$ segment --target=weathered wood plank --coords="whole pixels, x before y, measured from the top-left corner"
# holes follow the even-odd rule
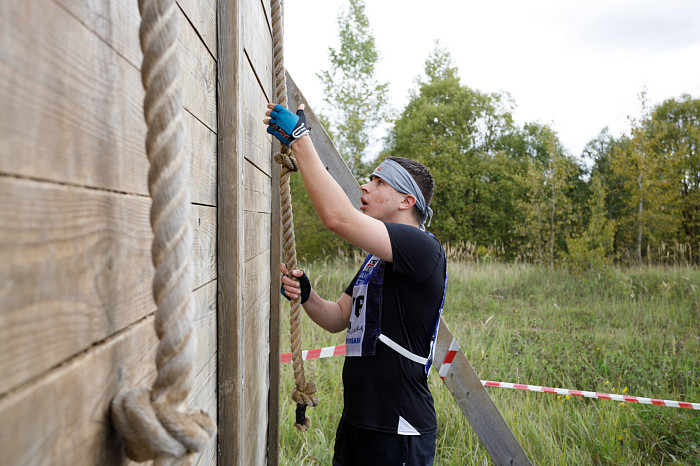
[[[12,429],[5,429],[0,437],[0,448],[3,453],[3,465],[56,465],[60,464],[83,465],[116,465],[125,463],[121,442],[109,420],[109,405],[113,397],[122,389],[138,386],[150,386],[155,376],[155,352],[157,343],[152,315],[123,332],[50,372],[34,383],[0,399],[0,418]],[[206,312],[208,316],[201,315],[195,322],[200,347],[195,365],[197,372],[195,387],[188,398],[189,403],[206,411],[215,418],[216,378],[215,352],[217,343],[207,337],[212,333],[211,324],[214,320],[216,283],[211,283],[193,293],[197,308]]]
[[[267,250],[245,262],[244,267],[244,273],[246,273],[246,281],[244,285],[244,314],[249,313],[252,305],[263,299],[268,299],[270,284],[270,251]]]
[[[185,95],[184,107],[194,115],[213,131],[217,132],[216,81],[216,62],[199,38],[195,30],[191,28],[183,16],[181,24],[179,40],[180,46],[180,59],[182,63],[181,81]]]
[[[216,47],[216,0],[178,0],[177,2],[187,18],[193,26],[214,59],[216,59],[217,50]]]
[[[311,129],[310,135],[316,149],[323,164],[347,195],[354,206],[359,209],[361,205],[361,191],[357,182],[350,171],[342,157],[338,152],[330,138],[323,128],[301,92],[292,79],[288,72],[287,79],[288,102],[289,108],[296,110],[300,103],[306,104],[305,113],[308,125]]]
[[[270,137],[266,132],[265,126],[262,122],[268,99],[262,91],[248,61],[242,63],[241,87],[242,113],[240,117],[240,132],[242,130],[244,157],[269,176],[271,164],[276,162],[271,162],[270,143]]]
[[[110,38],[125,28],[118,19],[133,20],[131,10],[124,6],[132,2],[92,2],[89,9],[86,3],[65,2],[73,7],[71,14],[51,0],[39,0],[31,2],[11,2],[0,11],[0,27],[3,31],[3,59],[0,63],[0,100],[3,110],[0,114],[0,173],[138,194],[147,194],[148,161],[144,149],[146,129],[142,112],[143,91],[138,70],[84,24],[92,24]],[[215,135],[195,118],[186,114],[185,120],[188,132],[188,149],[194,154],[189,182],[194,202],[214,205],[216,168]],[[120,14],[107,21],[100,15],[100,8],[112,8],[121,4]],[[138,23],[128,33],[137,35]],[[85,18],[75,19],[80,12]],[[106,14],[117,14],[109,9]]]
[[[0,263],[0,374],[0,394],[26,381],[154,311],[151,287],[154,272],[150,256],[152,236],[149,218],[150,199],[5,177],[0,177]],[[193,267],[195,272],[194,286],[200,286],[216,278],[216,221],[214,208],[194,205],[189,216],[194,229]]]
[[[268,429],[267,422],[269,379],[268,365],[269,343],[269,293],[267,293],[250,306],[245,315],[245,341],[247,356],[245,361],[244,410],[243,417],[247,429],[243,434],[246,447],[246,464],[264,465],[267,443],[266,437]]]
[[[242,0],[242,14],[246,21],[243,23],[242,40],[242,44],[246,57],[262,86],[262,89],[268,99],[271,97],[273,79],[272,74],[272,41],[271,30],[268,26],[266,14],[262,0]],[[269,0],[265,2],[269,4]],[[258,116],[258,112],[254,115]]]
[[[489,454],[493,462],[498,465],[531,465],[529,459],[488,394],[463,352],[459,350],[454,358],[448,371],[444,376],[444,382]],[[443,319],[441,318],[434,355],[435,369],[439,371],[451,344],[454,338]]]
[[[198,35],[201,31],[210,36],[214,33],[216,27],[213,0],[192,3],[193,0],[177,2],[187,7],[185,11],[193,16],[197,22],[195,26],[200,29],[195,30],[186,16],[180,11],[180,33],[181,57],[185,95],[184,106],[214,131],[216,127],[215,110],[215,61]],[[138,35],[140,20],[137,2],[102,2],[94,0],[56,0],[89,30],[106,43],[138,69],[141,65],[142,55],[140,48]]]
[[[279,199],[274,199],[271,194],[272,182],[270,177],[248,161],[244,162],[244,209],[253,212],[270,213],[273,204],[279,203]],[[277,179],[274,184],[278,184]],[[269,145],[267,149],[269,153]]]
[[[268,406],[268,465],[273,466],[279,464],[279,410],[281,370],[279,354],[281,354],[280,340],[281,336],[281,297],[279,293],[280,274],[278,265],[281,261],[281,227],[279,197],[279,184],[280,168],[278,164],[273,163],[271,173],[272,180],[271,187],[272,208],[271,217],[270,256],[270,318],[269,322],[270,328],[269,333],[270,337],[269,362],[269,380],[270,388]]]
[[[243,145],[240,130],[242,105],[241,86],[240,82],[242,51],[239,47],[241,38],[241,14],[240,2],[233,0],[219,0],[217,13],[218,33],[218,125],[219,130],[218,167],[218,293],[218,464],[223,465],[244,465],[244,454],[243,433],[245,429],[241,412],[243,400],[243,364],[245,353],[243,334],[243,294],[245,278],[243,263],[244,226],[243,215]]]
[[[246,241],[245,244],[245,260],[248,261],[257,256],[269,250],[270,245],[271,223],[271,218],[269,213],[250,212],[246,211],[244,216]],[[265,270],[260,273],[265,275],[263,281],[267,283],[269,274],[267,273],[269,265],[265,264],[264,268]]]

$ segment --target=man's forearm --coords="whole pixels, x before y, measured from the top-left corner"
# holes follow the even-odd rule
[[[306,313],[315,323],[329,332],[336,333],[345,330],[348,324],[347,319],[345,319],[339,303],[325,300],[318,295],[313,289],[308,300],[302,305]]]
[[[305,136],[295,142],[293,148],[308,195],[320,218],[326,227],[332,230],[338,222],[342,222],[349,213],[354,211],[354,207],[343,190],[323,165],[309,136]]]

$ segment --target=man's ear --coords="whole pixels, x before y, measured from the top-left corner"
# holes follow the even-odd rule
[[[404,210],[409,209],[414,206],[416,202],[416,198],[412,195],[408,194],[404,194],[403,199],[399,206],[399,210]]]

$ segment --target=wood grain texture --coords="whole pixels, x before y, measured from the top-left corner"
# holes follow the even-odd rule
[[[269,177],[271,164],[270,137],[266,131],[266,126],[263,122],[268,99],[262,89],[249,62],[245,61],[242,65],[241,84],[241,100],[242,108],[240,118],[240,131],[242,132],[244,157]]]
[[[271,98],[273,78],[272,61],[272,35],[267,21],[268,17],[263,4],[267,3],[269,8],[270,0],[241,0],[242,16],[245,20],[242,25],[242,44],[246,58],[260,83],[267,99]]]
[[[118,465],[126,462],[121,443],[109,419],[109,405],[113,397],[122,389],[138,386],[150,386],[155,377],[155,351],[157,343],[154,328],[153,316],[149,316],[123,332],[50,372],[22,390],[0,399],[0,418],[12,428],[5,430],[0,438],[3,465]],[[195,323],[199,344],[196,362],[197,373],[194,390],[188,398],[188,403],[203,409],[216,418],[216,341],[209,337],[214,330],[216,302],[216,283],[212,282],[194,292],[195,304],[200,313]],[[213,440],[203,455],[213,457],[215,446]]]
[[[268,453],[267,464],[271,466],[279,464],[279,418],[281,365],[279,356],[281,352],[281,296],[279,292],[280,274],[278,265],[282,260],[282,252],[280,206],[276,200],[279,199],[279,183],[272,183],[271,190],[272,205],[271,220],[270,251],[270,287],[269,354],[268,358],[270,390],[268,400]],[[279,179],[280,168],[278,164],[273,163],[271,173],[272,179]]]
[[[270,383],[268,373],[269,335],[269,287],[265,287],[266,294],[256,298],[254,302],[248,302],[244,320],[246,354],[244,372],[245,376],[243,417],[246,428],[243,433],[245,448],[245,464],[254,465],[261,465],[266,463],[268,408],[268,392]]]
[[[461,350],[455,357],[444,379],[445,384],[469,422],[489,454],[492,461],[497,465],[531,465],[530,461],[490,397],[478,376]],[[454,338],[446,323],[441,318],[434,355],[435,369],[439,371],[441,367],[451,343]]]
[[[0,173],[137,194],[147,194],[148,161],[144,149],[146,129],[142,113],[143,90],[138,69],[126,56],[135,54],[116,47],[136,47],[139,64],[138,35],[138,11],[135,2],[64,2],[63,6],[51,0],[24,2],[14,1],[5,3],[0,11],[0,27],[3,31],[3,58],[0,62],[0,100],[3,110],[0,114]],[[215,205],[213,184],[216,174],[214,135],[198,119],[188,115],[186,119],[189,149],[194,155],[189,183],[195,202]],[[213,85],[215,71],[209,62],[209,70],[189,71],[184,74],[203,75],[200,85],[206,90],[198,91],[194,85],[185,86],[187,102],[194,101],[204,94],[210,102],[197,104],[209,113],[216,112]],[[190,60],[184,64],[185,71],[195,66],[198,61]],[[202,44],[200,52],[208,55]]]
[[[217,36],[216,35],[216,0],[178,0],[177,2],[194,29],[203,42],[214,59],[216,59],[217,50],[216,45]]]
[[[245,353],[243,334],[243,293],[244,281],[243,258],[244,237],[243,232],[243,162],[242,137],[240,132],[241,104],[241,93],[240,78],[242,48],[240,42],[242,20],[239,2],[235,0],[219,0],[217,13],[218,31],[218,129],[218,204],[218,334],[218,464],[223,465],[244,465],[243,418],[242,414],[244,373],[243,364]]]
[[[0,394],[25,382],[156,310],[150,290],[154,272],[149,251],[153,237],[149,221],[150,199],[146,198],[5,177],[0,178],[0,277]],[[216,279],[216,215],[214,207],[192,206],[190,220],[194,230],[193,266],[195,273],[194,287],[198,287]]]

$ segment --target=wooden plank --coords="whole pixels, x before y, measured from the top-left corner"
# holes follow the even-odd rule
[[[287,74],[287,88],[289,107],[295,110],[301,102],[306,105],[305,112],[308,124],[311,129],[311,138],[322,162],[326,168],[344,191],[354,206],[359,209],[361,205],[361,192],[358,184],[342,157],[338,152],[330,138],[321,125],[305,98],[288,73]]]
[[[250,312],[251,306],[260,300],[264,299],[268,299],[270,284],[270,250],[260,254],[245,262],[244,267],[244,272],[246,277],[246,281],[244,285],[244,314]]]
[[[272,49],[272,41],[271,30],[268,26],[266,13],[262,3],[269,3],[269,0],[265,2],[261,2],[261,0],[241,0],[242,13],[244,20],[242,34],[242,43],[246,57],[250,64],[255,75],[260,82],[267,99],[271,98],[273,90]],[[260,113],[255,113],[256,118]],[[258,117],[257,122],[261,121]]]
[[[529,459],[488,394],[463,352],[459,350],[456,355],[448,371],[444,376],[444,382],[485,447],[494,463],[498,465],[531,465]],[[446,355],[454,338],[445,321],[441,318],[434,355],[435,369],[439,372]]]
[[[215,133],[217,129],[216,84],[216,62],[199,38],[195,30],[189,27],[185,18],[181,16],[181,25],[179,38],[180,50],[180,58],[182,65],[180,78],[185,96],[184,107]]]
[[[149,316],[132,327],[53,370],[34,383],[0,399],[0,418],[12,429],[5,429],[0,437],[0,448],[3,453],[3,464],[14,465],[119,465],[125,462],[122,445],[109,419],[109,405],[113,397],[122,389],[138,386],[150,386],[155,377],[155,353],[157,342],[154,330],[154,316]],[[214,319],[216,283],[212,283],[193,293],[197,309],[206,310],[210,316],[201,316],[194,322],[200,347],[195,365],[197,372],[195,387],[188,398],[188,403],[206,410],[211,416],[216,417],[215,392],[215,340],[208,339]]]
[[[271,191],[272,206],[271,219],[270,252],[270,318],[269,322],[270,328],[269,332],[270,338],[269,363],[269,381],[268,422],[268,458],[267,465],[272,466],[279,464],[279,417],[281,366],[279,355],[281,351],[281,297],[279,293],[280,276],[278,264],[282,261],[280,206],[278,201],[279,197],[279,184],[280,168],[278,164],[273,163],[271,173],[272,178]]]
[[[271,190],[273,182],[269,176],[247,160],[244,164],[244,208],[246,211],[266,213],[271,213],[272,204],[279,203],[279,199],[272,198]],[[279,184],[276,179],[274,184]],[[269,153],[269,143],[267,149]],[[269,165],[278,165],[275,163]]]
[[[262,121],[264,116],[268,99],[261,88],[251,67],[247,61],[241,64],[243,69],[241,77],[242,86],[241,90],[242,110],[240,117],[242,135],[244,139],[243,146],[245,158],[269,176],[271,167],[270,138]]]
[[[244,223],[243,218],[243,147],[241,129],[241,71],[242,51],[239,47],[241,36],[241,15],[240,2],[233,0],[219,0],[217,13],[218,33],[218,125],[219,131],[218,199],[218,310],[218,464],[223,465],[243,465],[243,436],[244,428],[242,412],[243,392],[243,364],[245,353],[243,334],[243,292],[245,278],[243,264]]]
[[[130,193],[147,195],[148,162],[144,149],[146,129],[142,113],[143,90],[137,68],[84,25],[89,24],[112,40],[134,34],[139,24],[120,24],[121,19],[133,21],[133,2],[63,2],[73,7],[69,12],[51,0],[39,0],[31,2],[12,2],[0,9],[0,29],[4,30],[3,58],[0,62],[0,100],[3,110],[0,114],[0,173]],[[194,154],[189,182],[194,202],[215,205],[216,150],[214,135],[196,119],[188,114],[185,119],[188,131],[189,148]],[[103,12],[117,16],[101,16],[102,8],[115,8],[121,4],[121,10]],[[138,41],[127,45],[138,48]]]
[[[216,0],[178,0],[177,2],[194,29],[203,42],[214,59],[216,59],[217,50],[216,47]]]
[[[267,412],[269,381],[268,363],[269,345],[269,293],[265,293],[262,299],[248,305],[248,309],[245,315],[245,344],[247,356],[245,360],[244,411],[243,415],[246,428],[244,433],[245,457],[245,465],[258,465],[265,464],[268,425]]]
[[[149,314],[155,310],[151,287],[154,272],[150,256],[152,235],[149,217],[150,199],[6,177],[0,177],[0,272],[0,393],[4,393]],[[193,267],[195,272],[194,286],[198,287],[215,279],[216,229],[214,208],[194,205],[189,216],[194,229]]]
[[[247,261],[269,250],[270,237],[271,231],[271,219],[269,213],[250,212],[246,211],[244,217],[245,237],[246,237],[244,253],[244,258]],[[259,273],[264,276],[263,282],[270,284],[268,279],[269,275],[268,264],[262,264],[265,270]]]
[[[56,0],[84,25],[139,70],[141,66],[142,56],[138,34],[140,19],[137,2],[103,2],[92,0]],[[180,11],[180,58],[182,63],[183,79],[185,94],[184,106],[214,131],[216,127],[215,106],[215,60],[199,36],[200,30],[193,28],[188,17]],[[188,12],[197,21],[196,25],[206,34],[212,35],[216,27],[213,0],[191,4],[192,0],[185,0],[184,5]]]

